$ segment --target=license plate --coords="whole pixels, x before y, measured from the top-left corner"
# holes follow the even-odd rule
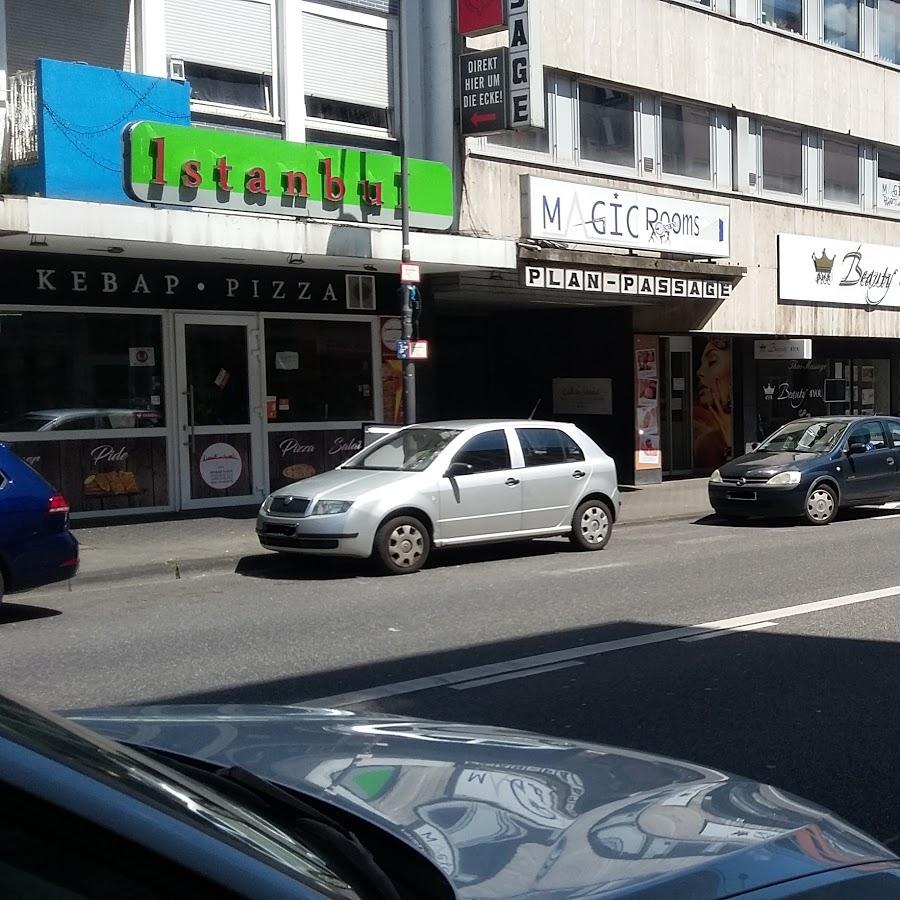
[[[755,501],[757,498],[757,492],[753,490],[736,490],[728,492],[727,497],[729,500],[748,501]]]

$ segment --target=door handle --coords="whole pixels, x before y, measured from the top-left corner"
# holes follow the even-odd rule
[[[505,485],[510,486],[515,486],[519,484],[521,480],[511,477],[505,481]]]
[[[575,479],[580,479],[584,477],[586,473],[580,470],[576,470],[572,473],[572,477],[577,478]]]
[[[892,466],[896,463],[893,457],[887,457],[886,461],[888,465]]]

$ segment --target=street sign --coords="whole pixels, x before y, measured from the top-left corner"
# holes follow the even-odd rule
[[[504,47],[486,51],[462,54],[460,58],[460,120],[461,130],[464,135],[474,135],[506,130],[508,126],[508,50]]]
[[[408,360],[410,357],[410,340],[398,340],[396,344],[396,355],[398,360]]]
[[[421,281],[420,268],[419,264],[409,263],[403,263],[401,266],[401,282],[409,284],[417,284]]]
[[[489,33],[503,29],[506,24],[506,0],[457,0],[457,17],[458,33],[462,35],[471,36]]]
[[[409,360],[427,360],[429,357],[429,345],[427,340],[418,340],[416,341],[411,341],[409,347]]]

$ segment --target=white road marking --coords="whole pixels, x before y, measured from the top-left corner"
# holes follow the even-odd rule
[[[626,567],[634,564],[627,561],[618,561],[592,566],[573,568],[558,570],[547,570],[540,572],[541,575],[558,576],[598,571],[608,569]]]
[[[459,684],[450,685],[451,689],[458,690],[467,690],[492,684],[536,675],[567,668],[584,665],[579,659],[525,670],[498,675],[466,682]]]
[[[742,627],[882,599],[900,597],[900,585],[848,595],[688,626],[657,631],[621,639],[590,644],[446,673],[382,685],[368,689],[301,701],[292,705],[315,707],[344,707],[496,676],[655,644],[679,640],[697,635]]]
[[[769,627],[773,627],[778,624],[772,620],[765,622],[759,622],[733,628],[722,628],[680,639],[683,643],[707,640],[719,637],[742,632],[757,630]]]

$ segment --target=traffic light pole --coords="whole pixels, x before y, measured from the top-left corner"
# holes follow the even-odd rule
[[[397,104],[398,133],[400,145],[401,169],[400,189],[402,245],[402,264],[411,262],[410,241],[410,215],[408,198],[409,176],[409,165],[407,148],[406,131],[409,115],[407,107],[406,61],[405,56],[405,4],[401,4],[399,19],[399,84]],[[408,425],[416,422],[416,393],[415,366],[408,353],[402,361],[403,372],[404,422]],[[413,338],[412,285],[404,280],[401,286],[402,299],[401,312],[402,332],[401,336],[407,351]]]

